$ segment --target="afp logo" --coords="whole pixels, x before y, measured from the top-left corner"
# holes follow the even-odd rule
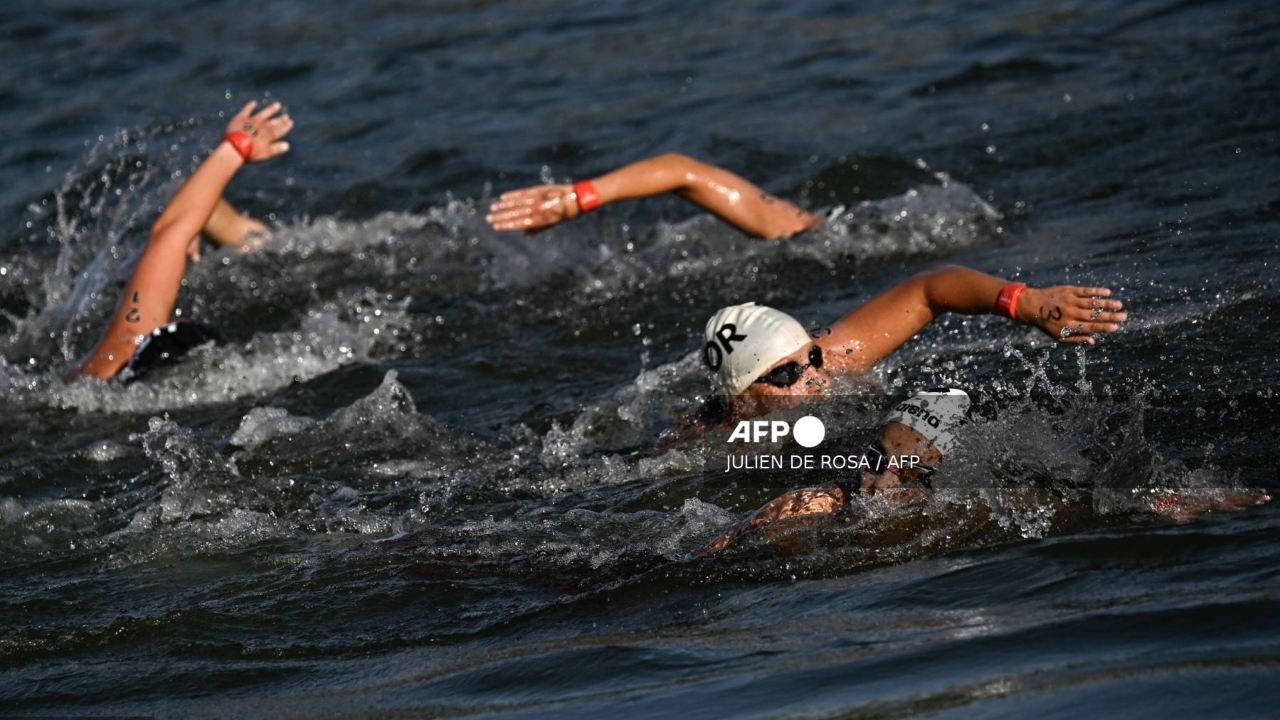
[[[726,356],[734,351],[733,344],[742,342],[747,339],[747,334],[738,334],[736,325],[732,323],[726,323],[715,332],[712,340],[708,341],[703,348],[703,361],[713,371],[718,371],[722,365]]]
[[[746,420],[740,421],[727,440],[731,443],[736,442],[755,443],[767,441],[777,442],[790,434],[801,447],[812,448],[820,444],[825,437],[825,427],[821,420],[813,416],[804,416],[797,420],[793,427],[784,420]]]

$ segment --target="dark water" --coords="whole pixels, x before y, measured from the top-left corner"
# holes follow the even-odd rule
[[[1280,17],[1271,3],[371,2],[9,3],[0,8],[0,229],[0,393],[0,714],[279,717],[515,716],[530,717],[1273,717],[1280,706],[1280,515],[1274,505],[1172,526],[1139,511],[1141,494],[1165,485],[1276,487],[1280,208]],[[782,547],[748,543],[715,560],[684,560],[741,514],[796,483],[787,473],[710,473],[723,438],[651,453],[655,435],[710,388],[692,353],[705,318],[720,305],[752,299],[826,322],[899,279],[938,263],[958,263],[1032,282],[1109,283],[1130,305],[1130,327],[1083,354],[992,319],[948,319],[896,354],[846,408],[855,425],[869,430],[890,397],[936,381],[961,384],[1000,408],[996,419],[975,425],[946,473],[954,487],[909,513],[871,507],[867,519],[802,535]],[[90,347],[166,194],[219,136],[224,114],[264,94],[286,100],[298,124],[288,159],[242,172],[228,198],[276,225],[276,244],[254,257],[209,255],[188,277],[182,312],[218,323],[232,342],[143,385],[61,384],[57,375]],[[493,194],[546,177],[578,177],[668,149],[718,161],[810,207],[847,206],[827,228],[785,244],[752,243],[673,200],[620,206],[533,239],[490,233],[481,217]],[[1056,489],[1055,502],[1020,489],[1033,482]]]

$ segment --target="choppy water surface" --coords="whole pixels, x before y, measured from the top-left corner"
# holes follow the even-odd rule
[[[1159,485],[1275,487],[1280,455],[1276,414],[1280,166],[1280,21],[1269,3],[580,3],[158,3],[111,6],[60,1],[0,8],[0,119],[7,131],[0,155],[0,394],[0,714],[138,714],[199,717],[342,717],[510,715],[529,717],[891,717],[1272,716],[1280,698],[1280,513],[1272,506],[1170,526],[1140,511],[1136,496]],[[655,451],[655,436],[711,388],[692,355],[704,320],[717,306],[752,299],[826,322],[900,278],[944,262],[1039,282],[1111,284],[1136,318],[1121,334],[1082,354],[993,319],[948,319],[900,352],[842,407],[854,428],[872,429],[889,396],[941,381],[970,388],[997,412],[965,432],[965,452],[944,471],[951,487],[911,512],[869,505],[866,520],[801,533],[776,546],[748,542],[710,561],[685,558],[741,515],[796,483],[785,473],[707,471],[724,436]],[[188,276],[182,313],[218,323],[231,342],[143,384],[62,384],[57,376],[90,347],[166,194],[219,135],[225,112],[264,94],[285,99],[299,124],[288,160],[242,172],[228,198],[276,225],[275,244],[255,256],[209,254]],[[549,177],[581,176],[667,149],[718,161],[814,208],[845,206],[826,228],[783,244],[754,243],[673,201],[616,207],[531,239],[489,232],[482,212],[496,192]]]

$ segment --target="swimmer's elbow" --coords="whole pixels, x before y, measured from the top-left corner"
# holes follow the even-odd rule
[[[678,152],[666,152],[654,157],[654,160],[665,165],[676,166],[687,166],[698,162],[694,158]]]
[[[181,221],[169,220],[161,217],[152,227],[149,239],[150,245],[159,245],[171,243],[180,244],[184,247],[198,232],[183,227]]]
[[[951,309],[950,294],[950,287],[958,280],[971,271],[959,265],[950,264],[928,269],[905,282],[921,294],[924,302],[935,314]]]
[[[704,168],[705,164],[689,156],[676,152],[667,152],[655,157],[654,162],[669,179],[668,184],[675,190],[681,190],[690,188],[697,182]]]
[[[151,243],[157,243],[162,241],[167,235],[171,234],[175,223],[167,218],[161,217],[151,228],[149,239]]]
[[[937,287],[963,268],[956,265],[942,265],[920,272],[908,279],[905,283],[920,286],[929,295],[936,291]]]

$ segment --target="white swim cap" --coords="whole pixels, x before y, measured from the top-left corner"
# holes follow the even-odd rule
[[[965,421],[970,404],[970,397],[960,389],[937,388],[922,392],[898,404],[885,415],[881,423],[897,422],[912,428],[922,434],[945,456],[954,446],[956,429]]]
[[[750,303],[721,308],[707,323],[704,333],[703,362],[715,373],[718,384],[731,396],[739,394],[776,363],[812,341],[803,326],[791,316],[777,309]]]

